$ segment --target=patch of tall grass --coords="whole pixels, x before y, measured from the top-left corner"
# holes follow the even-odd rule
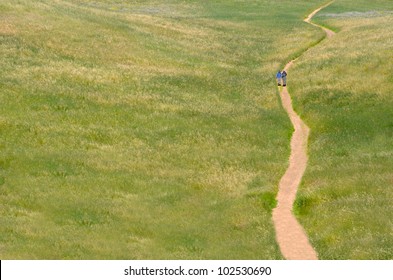
[[[321,1],[246,1],[103,1],[74,0],[51,1],[3,0],[0,5],[0,253],[3,259],[281,259],[275,240],[270,214],[278,184],[287,164],[291,126],[276,94],[273,74],[299,49],[303,49],[322,36],[321,32],[300,21],[308,10]]]
[[[335,36],[307,52],[291,70],[291,80],[290,89],[296,109],[311,129],[311,135],[309,147],[309,166],[306,173],[295,204],[295,211],[322,259],[393,259],[393,207],[393,104],[391,96],[393,89],[393,77],[389,57],[393,52],[393,18],[391,1],[354,1],[346,0],[336,2],[316,15],[315,20],[340,31]]]

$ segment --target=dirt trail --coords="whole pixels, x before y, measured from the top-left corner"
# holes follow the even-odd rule
[[[277,206],[273,211],[273,220],[276,232],[276,238],[282,254],[287,260],[317,260],[318,257],[316,252],[309,242],[308,238],[303,229],[296,219],[292,212],[293,204],[296,196],[296,192],[306,168],[308,159],[307,154],[307,146],[309,133],[310,129],[308,127],[296,113],[293,109],[291,98],[285,86],[281,93],[281,98],[284,109],[286,110],[295,129],[291,139],[291,152],[289,162],[289,166],[284,175],[281,179],[279,185],[279,189],[277,197]],[[334,36],[334,32],[311,22],[312,17],[322,9],[333,3],[330,2],[311,13],[304,21],[318,27],[323,29],[328,37]],[[295,60],[288,63],[284,68],[287,72]]]
[[[332,1],[328,3],[315,10],[309,15],[308,16],[304,21],[310,24],[320,28],[324,30],[328,38],[332,37],[335,33],[335,32],[331,30],[320,25],[316,24],[312,22],[311,21],[312,17],[316,14],[321,10],[326,7],[332,4],[335,1]]]

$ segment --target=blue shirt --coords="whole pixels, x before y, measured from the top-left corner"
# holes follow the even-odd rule
[[[276,77],[277,78],[281,78],[282,77],[281,72],[277,72]]]

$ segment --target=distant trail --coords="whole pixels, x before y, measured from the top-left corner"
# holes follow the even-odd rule
[[[318,257],[316,252],[309,242],[308,238],[302,227],[298,222],[292,212],[293,205],[296,195],[297,190],[307,165],[307,150],[308,138],[310,129],[302,120],[293,109],[291,98],[285,86],[281,93],[281,98],[283,106],[287,113],[295,129],[291,139],[291,152],[289,162],[289,166],[284,175],[281,179],[279,185],[279,189],[277,197],[277,206],[273,211],[273,220],[276,232],[276,238],[283,256],[289,260],[317,260]],[[322,9],[334,2],[334,0],[312,12],[304,21],[318,27],[323,29],[328,37],[334,36],[334,32],[326,28],[311,22],[312,17]],[[287,72],[296,59],[289,62],[284,68]]]

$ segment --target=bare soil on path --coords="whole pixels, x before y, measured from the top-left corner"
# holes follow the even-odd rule
[[[280,95],[283,106],[287,113],[294,127],[294,132],[291,139],[291,152],[289,162],[289,166],[284,175],[281,179],[279,185],[279,189],[277,197],[277,206],[273,211],[273,221],[276,232],[276,240],[285,259],[292,260],[318,260],[318,255],[310,243],[304,230],[295,217],[292,211],[294,201],[296,197],[296,193],[307,165],[307,148],[310,129],[302,120],[293,109],[291,98],[285,86]],[[334,32],[324,27],[318,25],[311,22],[311,18],[322,9],[331,4],[331,2],[312,12],[304,21],[318,27],[323,29],[328,37],[334,36]],[[287,72],[295,60],[288,62],[284,69]]]

